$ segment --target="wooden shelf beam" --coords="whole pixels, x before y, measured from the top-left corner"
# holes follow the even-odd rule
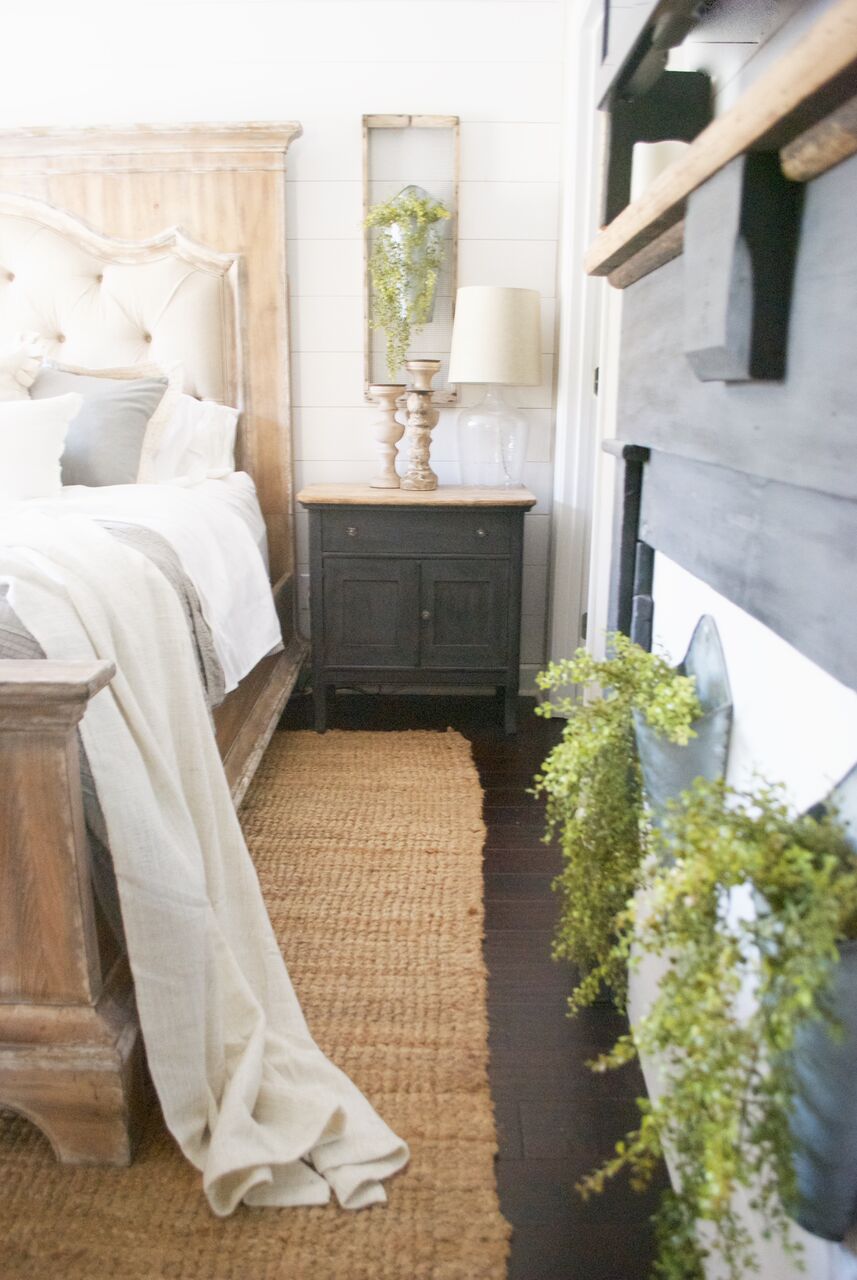
[[[800,42],[754,83],[730,110],[714,121],[691,143],[684,155],[666,170],[639,199],[627,207],[596,237],[585,257],[585,269],[589,275],[610,275],[683,219],[687,197],[734,158],[749,150],[779,150],[857,96],[857,0],[842,0],[820,18]]]

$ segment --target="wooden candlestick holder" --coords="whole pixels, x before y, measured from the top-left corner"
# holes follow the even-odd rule
[[[370,482],[370,488],[399,488],[400,478],[396,470],[397,445],[406,427],[396,418],[397,402],[407,388],[402,384],[373,384],[367,389],[377,403],[379,411],[372,424],[380,460],[380,468],[376,475]]]
[[[433,405],[431,383],[433,378],[440,369],[440,361],[435,359],[406,361],[405,368],[412,375],[413,385],[407,393],[406,402],[408,412],[406,430],[409,452],[407,472],[401,481],[401,488],[413,491],[430,491],[437,488],[438,478],[429,465],[431,438],[431,433],[439,418],[439,410]]]

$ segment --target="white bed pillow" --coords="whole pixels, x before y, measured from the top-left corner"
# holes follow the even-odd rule
[[[20,335],[5,349],[0,353],[0,401],[22,401],[29,398],[29,390],[43,363],[45,346],[43,339],[33,332]]]
[[[177,398],[171,419],[161,434],[159,447],[153,459],[151,473],[153,481],[158,483],[177,482],[188,484],[211,478],[219,478],[235,471],[235,444],[239,411],[212,401],[202,401],[182,393]]]
[[[0,500],[17,500],[55,497],[61,493],[61,473],[60,462],[69,425],[79,412],[84,398],[75,392],[49,399],[0,402]]]
[[[132,381],[142,379],[167,379],[167,388],[147,424],[140,457],[137,483],[153,483],[153,460],[160,447],[162,436],[170,421],[182,389],[184,373],[182,363],[163,365],[155,363],[145,363],[124,367],[93,369],[47,361],[45,367],[61,372],[92,378]]]

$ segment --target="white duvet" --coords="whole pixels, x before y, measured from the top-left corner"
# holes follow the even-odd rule
[[[264,655],[283,643],[261,547],[264,543],[264,525],[252,481],[246,473],[236,473],[222,479],[205,481],[192,487],[141,484],[98,487],[68,486],[58,498],[28,501],[26,509],[50,515],[74,515],[135,523],[156,531],[172,545],[196,590],[204,616],[211,630],[214,647],[224,672],[226,693],[233,689]]]
[[[91,702],[80,726],[109,834],[147,1057],[166,1121],[188,1159],[202,1170],[204,1190],[215,1213],[226,1216],[242,1201],[255,1205],[324,1204],[333,1192],[344,1207],[358,1209],[386,1199],[382,1181],[406,1164],[409,1149],[384,1123],[352,1082],[322,1054],[310,1036],[270,925],[254,869],[237,820],[216,748],[182,609],[172,587],[148,560],[77,514],[53,520],[19,507],[0,514],[0,583],[8,584],[11,605],[50,658],[66,660],[110,659],[117,664],[117,676]]]

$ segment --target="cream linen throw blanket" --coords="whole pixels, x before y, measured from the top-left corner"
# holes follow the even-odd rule
[[[118,674],[89,704],[81,729],[108,828],[147,1058],[167,1124],[188,1159],[202,1171],[205,1191],[214,1212],[225,1217],[242,1201],[257,1206],[316,1205],[329,1201],[331,1187],[344,1208],[357,1209],[386,1200],[382,1181],[405,1165],[409,1149],[383,1122],[353,1083],[321,1053],[309,1033],[274,936],[222,769],[182,609],[172,587],[145,557],[116,541],[93,522],[76,516],[52,519],[23,511],[20,504],[0,512],[0,584],[7,583],[13,609],[53,660],[114,660]]]

